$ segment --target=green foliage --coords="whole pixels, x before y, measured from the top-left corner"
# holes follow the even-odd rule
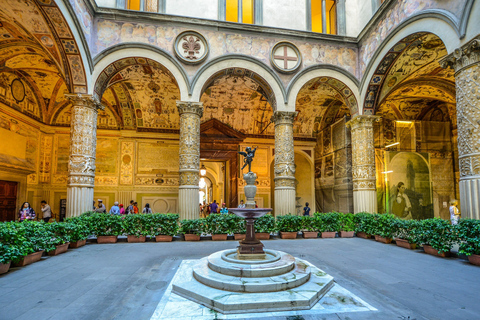
[[[122,217],[122,227],[123,231],[128,235],[133,235],[137,237],[149,235],[152,228],[151,214],[130,214]]]
[[[341,214],[337,212],[331,212],[329,213],[315,213],[314,215],[315,221],[316,231],[321,232],[333,232],[340,231],[341,223]]]
[[[258,233],[269,233],[269,234],[275,231],[276,226],[275,225],[275,219],[271,214],[267,214],[255,220],[255,232]]]
[[[51,238],[49,239],[49,243],[55,246],[70,242],[71,239],[70,234],[75,228],[75,225],[69,223],[55,222],[51,222],[53,223],[48,223],[44,226],[47,231],[51,233]]]
[[[211,234],[226,234],[233,233],[233,229],[235,228],[235,224],[233,219],[231,219],[232,215],[228,214],[210,214],[204,220],[204,232]]]
[[[205,219],[185,219],[180,222],[180,233],[185,234],[192,234],[201,235],[203,230],[203,224]]]
[[[294,215],[285,215],[283,216],[278,216],[276,220],[276,227],[277,231],[284,232],[297,232],[301,230],[302,228],[302,216]]]
[[[234,215],[229,215],[230,222],[232,225],[231,229],[231,233],[244,234],[246,233],[246,223],[245,219],[237,216],[233,214]]]
[[[4,264],[10,261],[19,261],[22,257],[34,252],[33,248],[25,245],[26,241],[26,234],[24,226],[22,223],[14,222],[5,222],[0,224],[0,263]]]
[[[375,226],[375,219],[374,214],[372,214],[365,212],[360,212],[355,214],[354,215],[355,231],[358,232],[365,232],[365,233],[370,235],[374,234],[375,230],[374,228]]]
[[[64,223],[70,224],[72,228],[68,229],[68,233],[71,242],[76,242],[78,241],[87,239],[88,237],[92,232],[90,229],[88,224],[82,216],[78,217],[67,218]]]
[[[25,230],[25,240],[24,244],[30,253],[36,252],[42,250],[50,251],[55,249],[55,244],[53,244],[51,240],[54,236],[46,227],[47,224],[43,222],[31,221],[23,221],[22,224]]]
[[[432,219],[427,219],[420,221],[418,241],[420,243],[432,246],[432,248],[436,249],[439,253],[448,252],[457,239],[456,230],[451,224],[449,220],[445,220],[438,218]]]
[[[316,223],[314,222],[318,219],[316,217],[310,216],[302,216],[301,219],[302,226],[302,230],[310,231],[313,232],[313,231],[317,231]]]
[[[354,218],[354,214],[350,213],[345,213],[340,215],[340,231],[355,231],[355,225]]]
[[[373,214],[374,221],[371,234],[377,235],[386,238],[392,238],[395,231],[395,223],[396,219],[395,215],[389,214]]]
[[[419,237],[422,231],[421,226],[421,222],[417,220],[405,220],[396,218],[393,222],[394,228],[393,237],[405,240],[411,244],[415,244],[419,242]]]
[[[480,255],[480,220],[468,219],[460,219],[456,229],[460,242],[459,249],[459,253],[464,254],[468,256],[473,255]]]
[[[96,213],[94,214],[88,215],[84,217],[82,216],[85,220],[92,233],[98,236],[116,236],[121,235],[123,230],[122,221],[122,217],[118,215],[113,215],[106,213]]]
[[[178,221],[180,216],[177,214],[162,214],[156,213],[154,214],[149,214],[148,216],[150,221],[149,225],[151,226],[146,234],[150,236],[163,235],[174,236],[178,233],[179,229]]]

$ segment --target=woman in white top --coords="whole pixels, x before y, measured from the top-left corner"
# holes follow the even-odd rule
[[[150,207],[149,203],[147,203],[142,211],[142,213],[152,213],[152,209]]]
[[[450,201],[450,205],[449,209],[450,215],[451,224],[453,225],[457,225],[458,224],[458,220],[460,216],[460,213],[457,207],[457,199],[456,201],[455,199]]]

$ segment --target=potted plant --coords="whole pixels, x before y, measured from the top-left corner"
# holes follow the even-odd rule
[[[80,216],[80,217],[67,218],[65,222],[71,225],[71,228],[68,229],[68,234],[70,238],[70,243],[69,248],[78,248],[84,246],[88,237],[91,233],[91,232],[84,218]]]
[[[231,231],[230,228],[231,227],[229,223],[227,214],[210,214],[204,221],[205,228],[205,232],[212,235],[212,240],[217,241],[223,241],[227,240],[228,233]]]
[[[229,219],[232,226],[231,228],[234,235],[234,239],[237,240],[241,240],[245,239],[246,235],[246,226],[245,219],[237,216],[235,215],[230,215]]]
[[[97,243],[101,244],[108,243],[116,243],[118,235],[122,234],[122,217],[105,213],[97,213],[89,216],[88,219],[92,232],[96,235],[97,239]]]
[[[352,238],[354,235],[355,228],[354,215],[351,213],[347,213],[343,214],[340,214],[340,227],[339,236],[343,238]]]
[[[23,252],[28,254],[22,256],[12,260],[13,266],[18,267],[24,266],[40,260],[44,252],[45,251],[52,251],[55,247],[50,241],[52,234],[45,227],[45,223],[42,223],[34,221],[24,221],[19,228],[24,228],[25,232],[25,239],[22,245],[24,249]]]
[[[6,273],[9,269],[12,261],[18,260],[22,258],[32,252],[29,247],[25,246],[26,239],[25,236],[25,230],[20,223],[14,222],[5,222],[0,224],[0,274]]]
[[[281,239],[296,239],[298,232],[302,227],[302,216],[293,215],[289,214],[290,215],[278,216],[276,219],[276,228],[280,233]]]
[[[420,222],[417,220],[410,220],[394,219],[394,229],[393,236],[395,240],[396,245],[404,248],[411,249],[416,249],[416,244],[418,240],[418,233]]]
[[[336,233],[340,228],[340,214],[336,212],[332,212],[328,213],[315,213],[315,217],[317,220],[317,228],[320,233],[322,238],[335,238]]]
[[[426,219],[420,222],[419,238],[419,242],[422,243],[425,252],[429,254],[438,256],[445,257],[450,255],[450,250],[457,238],[454,232],[454,229],[449,220],[445,220],[438,218],[431,219]]]
[[[393,234],[395,230],[395,224],[396,216],[391,214],[376,214],[372,216],[374,216],[375,222],[373,232],[376,241],[388,244],[392,242]]]
[[[259,240],[266,240],[270,239],[270,234],[275,231],[275,219],[272,214],[267,214],[255,220],[255,237]]]
[[[459,253],[464,254],[467,256],[470,263],[475,265],[480,266],[480,220],[470,219],[460,219],[460,220],[457,226],[458,238],[460,240],[459,249]]]
[[[178,224],[179,216],[178,214],[152,214],[150,218],[152,222],[151,227],[150,236],[155,237],[156,242],[172,242],[173,238],[178,232],[179,228]]]
[[[130,214],[123,217],[122,226],[123,230],[127,236],[127,241],[131,243],[137,243],[146,241],[146,236],[149,232],[151,228],[149,224],[151,215],[149,214]]]
[[[53,245],[54,249],[46,252],[50,256],[54,256],[66,252],[68,248],[70,239],[69,232],[74,228],[71,224],[60,222],[55,222],[44,224],[44,228],[50,232],[51,236],[48,242]]]
[[[368,239],[372,237],[373,230],[375,222],[375,218],[373,214],[365,212],[360,212],[355,214],[354,213],[355,232],[357,237],[362,237],[360,238]]]
[[[317,238],[318,236],[318,231],[316,230],[315,217],[311,216],[302,216],[302,234],[303,238]]]
[[[185,240],[188,241],[199,241],[200,239],[200,235],[202,234],[203,224],[203,220],[205,219],[185,219],[180,222],[180,233],[184,234]]]

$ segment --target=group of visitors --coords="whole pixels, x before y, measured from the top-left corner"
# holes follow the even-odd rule
[[[214,213],[227,214],[229,213],[228,208],[226,205],[226,203],[222,203],[222,204],[221,208],[214,199],[212,203],[208,203],[204,202],[199,204],[200,216],[202,218],[206,218],[209,214]],[[240,205],[239,203],[238,208],[244,208],[246,207],[244,201],[245,200],[240,200]],[[258,207],[255,200],[255,208],[259,208]]]
[[[24,202],[21,207],[18,214],[18,221],[22,222],[26,220],[35,220],[36,216],[36,214],[33,208],[31,207],[29,202]],[[41,202],[42,219],[45,221],[43,222],[48,222],[52,217],[52,212],[51,208],[44,199]]]
[[[119,202],[115,201],[113,206],[112,206],[108,212],[111,214],[116,215],[138,214],[139,212],[138,203],[133,200],[131,200],[129,205],[125,209],[123,204],[119,204]],[[105,213],[108,211],[107,210],[101,199],[97,199],[98,205],[98,207],[95,207],[95,201],[93,201],[93,211],[100,213]],[[152,213],[152,208],[151,210],[150,206],[148,202],[143,209],[141,213]]]

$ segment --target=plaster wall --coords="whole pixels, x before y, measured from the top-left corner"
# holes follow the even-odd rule
[[[105,7],[114,8],[116,7],[116,0],[96,0],[96,2],[97,6],[101,7]]]
[[[263,0],[263,25],[266,26],[302,30],[306,30],[306,4],[305,0]]]
[[[166,13],[168,14],[208,19],[217,20],[218,18],[218,0],[177,0],[173,1],[166,1]]]
[[[372,12],[371,1],[346,0],[345,3],[346,27],[346,36],[357,37],[362,30],[368,22],[372,16]]]

